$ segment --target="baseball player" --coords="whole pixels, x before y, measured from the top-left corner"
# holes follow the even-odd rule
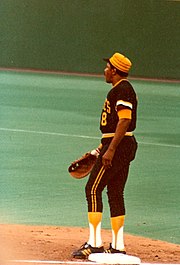
[[[98,156],[96,163],[92,170],[85,188],[88,206],[89,238],[87,242],[81,246],[81,248],[73,252],[73,257],[78,258],[87,258],[90,253],[100,253],[104,252],[111,253],[121,253],[126,254],[123,236],[123,231],[125,215],[124,194],[124,190],[128,175],[130,163],[135,157],[137,146],[136,140],[133,134],[136,124],[137,97],[135,92],[127,77],[132,64],[130,60],[125,56],[119,53],[115,53],[110,59],[103,59],[107,62],[104,72],[105,78],[107,83],[111,83],[112,87],[108,94],[103,106],[100,122],[100,129],[102,133],[101,145],[95,150],[92,153]],[[102,197],[102,193],[105,187],[107,187],[107,193],[110,210],[112,233],[112,240],[109,249],[104,249],[101,236],[101,224],[103,208]]]

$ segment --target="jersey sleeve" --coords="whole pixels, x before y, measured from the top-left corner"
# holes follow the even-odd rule
[[[117,112],[118,112],[123,109],[127,109],[132,110],[133,108],[133,97],[131,96],[131,92],[130,85],[128,81],[123,81],[125,82],[122,82],[118,89],[116,100],[116,108]]]
[[[132,111],[130,109],[124,108],[126,109],[122,109],[117,112],[119,119],[124,119],[122,118],[128,119],[132,119]]]

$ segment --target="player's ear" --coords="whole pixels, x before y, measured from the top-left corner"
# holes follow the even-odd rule
[[[112,71],[112,75],[116,75],[116,68],[113,68]]]

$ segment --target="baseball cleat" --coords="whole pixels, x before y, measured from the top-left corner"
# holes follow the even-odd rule
[[[112,247],[111,243],[109,249],[108,249],[103,252],[108,253],[112,254],[110,253],[114,254],[112,253],[126,254],[126,251],[124,250],[119,250],[112,248]]]
[[[104,253],[104,249],[103,245],[102,247],[93,247],[89,244],[87,242],[83,244],[80,248],[80,249],[77,250],[72,253],[73,258],[81,259],[85,259],[89,257],[88,256],[92,253]]]

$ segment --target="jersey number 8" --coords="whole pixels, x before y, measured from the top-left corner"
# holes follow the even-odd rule
[[[106,126],[107,124],[107,113],[105,112],[103,112],[101,118],[101,124],[102,126]]]

